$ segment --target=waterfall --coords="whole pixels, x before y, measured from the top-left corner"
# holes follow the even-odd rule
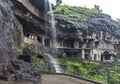
[[[51,25],[50,29],[51,28],[52,41],[52,45],[53,49],[58,50],[56,49],[57,47],[57,41],[56,32],[55,21],[53,13],[52,6],[49,0],[48,4],[49,3],[50,17],[51,17],[50,21]],[[47,61],[48,61],[54,66],[56,74],[57,73],[62,73],[63,72],[61,67],[55,58],[53,58],[53,56],[47,53],[45,55]],[[45,8],[47,7],[47,0],[45,0]],[[56,52],[58,51],[53,51]],[[45,10],[46,10],[47,9],[45,9]],[[46,17],[46,16],[45,15],[45,17]]]
[[[44,0],[44,12],[47,14],[44,14],[44,18],[47,22],[48,18],[47,16],[48,6],[49,8],[48,4],[48,0]],[[46,25],[45,24],[45,26],[46,26]]]
[[[56,73],[62,73],[63,71],[61,67],[55,58],[53,58],[53,56],[49,54],[45,54],[46,57],[47,55],[47,58],[52,65],[53,63],[53,65],[55,69]]]
[[[52,47],[55,48],[57,47],[57,41],[56,32],[55,21],[53,13],[52,6],[50,2],[49,3],[50,12],[51,20],[51,24],[52,36]]]

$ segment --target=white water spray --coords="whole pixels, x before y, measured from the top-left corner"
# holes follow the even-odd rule
[[[49,2],[50,13],[51,17],[51,24],[52,36],[52,47],[55,48],[57,47],[57,43],[56,32],[55,22],[53,12],[51,3]]]
[[[57,42],[56,31],[55,22],[53,13],[52,6],[49,0],[49,6],[51,19],[51,26],[52,40],[52,46],[56,51],[57,46]],[[46,53],[45,56],[48,58],[46,59],[50,59],[48,61],[54,66],[56,74],[57,73],[62,73],[63,71],[61,67],[55,58],[53,58],[53,56],[49,54]]]
[[[55,68],[55,72],[58,73],[62,73],[63,71],[61,67],[55,58],[53,58],[53,56],[49,54],[45,54],[45,56],[47,56],[49,60],[50,63],[53,64],[54,68]]]

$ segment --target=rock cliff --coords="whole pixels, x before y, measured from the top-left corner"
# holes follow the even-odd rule
[[[0,79],[2,79],[8,81],[22,82],[26,82],[34,84],[39,84],[41,83],[40,72],[31,67],[30,63],[25,62],[21,60],[17,59],[18,55],[21,54],[23,46],[23,27],[22,25],[16,17],[13,11],[12,10],[13,4],[11,1],[5,0],[0,0]],[[16,0],[13,1],[13,2],[16,1]]]
[[[32,68],[30,64],[25,62],[22,60],[17,59],[17,56],[21,53],[24,46],[25,46],[23,42],[24,35],[28,35],[28,36],[36,45],[39,41],[39,43],[43,44],[39,46],[45,46],[50,47],[52,41],[51,26],[49,19],[50,19],[50,16],[46,16],[49,9],[48,6],[48,1],[46,0],[0,0],[0,60],[0,79],[8,80],[11,81],[15,81],[30,82],[33,84],[40,84],[41,80],[40,78],[39,71]],[[85,58],[84,56],[88,54],[93,56],[92,59],[96,60],[96,55],[101,57],[98,57],[97,61],[99,61],[103,60],[103,55],[105,51],[110,52],[112,51],[111,56],[115,51],[115,55],[119,53],[119,48],[117,48],[117,45],[119,45],[120,34],[119,33],[120,28],[120,24],[112,19],[110,16],[102,13],[98,10],[96,9],[92,9],[77,7],[61,6],[55,8],[54,13],[57,31],[57,48],[63,48],[64,52],[69,55],[77,56],[77,55],[82,57]],[[32,40],[38,40],[38,42],[35,42]],[[32,34],[31,35],[30,37],[28,34]],[[106,59],[108,58],[107,56]]]
[[[57,22],[56,24],[57,28],[60,28],[58,29],[64,32],[68,32],[75,33],[79,35],[78,32],[79,31],[83,31],[81,32],[84,37],[85,34],[85,38],[87,36],[92,36],[93,33],[97,33],[97,34],[101,31],[103,31],[104,39],[107,32],[108,33],[115,36],[115,37],[119,36],[119,32],[118,31],[120,28],[120,24],[117,22],[113,20],[112,19],[109,15],[101,13],[95,9],[91,9],[79,7],[75,8],[76,7],[63,6],[59,6],[61,7],[57,7],[54,11],[54,14]],[[67,9],[64,9],[65,8]],[[79,10],[76,10],[77,9]],[[66,12],[67,11],[69,12]]]
[[[116,58],[113,58],[119,56],[119,48],[118,48],[120,41],[119,43],[120,37],[119,31],[120,29],[120,23],[119,23],[111,18],[109,15],[101,13],[99,10],[94,8],[92,9],[80,7],[63,6],[59,6],[54,10],[54,14],[56,21],[56,26],[58,30],[57,32],[58,44],[59,48],[61,48],[65,51],[68,56],[76,57],[84,59],[87,59],[87,56],[91,57],[91,60],[101,61],[106,60],[113,60]],[[104,55],[105,51],[109,53],[109,57],[108,55]],[[70,51],[71,48],[79,51]]]
[[[36,34],[41,33],[45,33],[46,29],[45,31],[45,25],[44,27],[45,24],[45,20],[41,18],[43,18],[43,14],[39,12],[42,12],[40,11],[36,8],[34,8],[36,7],[31,4],[29,0],[12,0],[14,1],[10,0],[13,2],[13,5],[11,6],[13,10],[15,15],[22,25],[23,27],[23,31],[28,33],[32,33]],[[47,21],[46,22],[47,24]]]
[[[0,32],[0,44],[1,54],[3,54],[3,57],[5,53],[6,58],[11,58],[12,56],[15,57],[13,56],[18,54],[16,53],[20,53],[22,49],[23,43],[23,30],[22,26],[14,15],[11,9],[7,3],[3,0],[1,1],[0,2],[0,29],[1,27]],[[0,56],[1,58],[2,59],[2,55]],[[3,59],[5,59],[4,57]],[[4,61],[0,61],[2,62]]]

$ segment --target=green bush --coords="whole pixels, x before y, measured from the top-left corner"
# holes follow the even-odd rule
[[[80,61],[75,61],[68,59],[58,59],[59,62],[63,64],[68,64],[68,73],[71,74],[76,74],[77,73],[77,69],[80,68],[80,75],[83,77],[99,81],[107,83],[107,75],[105,67],[106,68],[105,66],[104,69],[103,70],[103,66],[99,63],[97,62],[87,61],[86,60]],[[113,84],[115,82],[120,82],[120,67],[118,66],[112,66],[110,69],[110,73],[111,77],[110,80],[111,84]]]

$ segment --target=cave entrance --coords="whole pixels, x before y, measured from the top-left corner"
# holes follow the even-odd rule
[[[92,60],[90,56],[91,55],[85,54],[85,59],[89,61]]]
[[[63,46],[66,47],[70,48],[74,48],[74,39],[70,38],[66,39],[63,43]]]
[[[104,51],[104,52],[101,56],[101,61],[107,60],[111,60],[111,55],[108,51]]]
[[[66,52],[67,57],[78,57],[78,52]]]
[[[94,54],[94,60],[97,60],[97,54]]]
[[[38,36],[37,37],[37,41],[41,43],[42,43],[42,37]]]
[[[28,33],[24,33],[24,36],[28,38],[29,38],[30,34]]]
[[[77,58],[81,55],[80,51],[82,50],[74,49],[64,49],[65,54],[66,52],[67,57]]]
[[[104,59],[104,56],[102,54],[101,56],[101,61],[105,60]]]

